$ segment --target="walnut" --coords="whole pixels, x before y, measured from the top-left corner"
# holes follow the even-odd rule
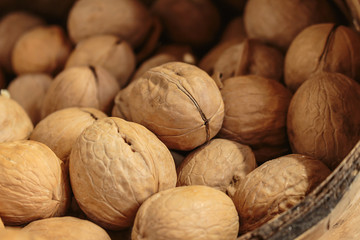
[[[22,106],[27,113],[31,119],[33,124],[36,125],[41,119],[41,108],[44,96],[53,80],[49,75],[45,74],[37,73],[39,74],[27,74],[21,75],[14,79],[8,86],[8,90],[12,98]]]
[[[240,224],[240,233],[244,233],[253,230],[262,225],[271,219],[279,215],[297,204],[326,178],[332,172],[320,161],[304,155],[296,154],[291,154],[268,161],[257,168],[247,175],[235,193],[233,200],[239,214]]]
[[[99,35],[90,37],[79,42],[74,50],[70,55],[66,63],[66,67],[83,66],[100,66],[104,68],[116,78],[121,88],[126,85],[131,75],[135,69],[135,55],[131,47],[128,43],[113,35]]]
[[[112,107],[114,98],[119,89],[118,83],[114,77],[104,69],[98,66],[94,67],[74,67],[66,69],[58,75],[56,77],[50,86],[44,98],[41,112],[42,118],[43,118],[51,113],[61,109],[72,107],[85,107],[96,108],[106,113],[110,111]]]
[[[214,139],[190,153],[181,164],[177,171],[178,171],[178,177],[177,186],[192,185],[205,185],[217,189],[226,193],[231,197],[233,196],[237,187],[249,172],[251,172],[257,166],[254,155],[250,147],[230,140],[222,139]]]
[[[154,134],[139,124],[112,117],[100,119],[84,130],[77,139],[72,149],[70,157],[70,178],[74,195],[80,207],[92,221],[107,229],[117,230],[132,226],[137,211],[141,204],[149,197],[155,193],[176,186],[176,173],[174,161],[168,149]]]
[[[68,207],[70,198],[69,186],[62,172],[62,163],[56,155],[45,145],[36,141],[26,140],[16,141],[0,143],[0,215],[6,225],[21,225],[38,219],[64,215]]]
[[[131,83],[128,87],[119,92],[115,99],[115,105],[113,111],[113,116],[121,117],[134,122],[140,123],[156,134],[169,148],[180,150],[191,150],[214,137],[220,129],[223,120],[224,112],[224,107],[220,92],[214,80],[203,71],[195,66],[189,64],[178,62],[170,62],[149,70],[139,78]]]
[[[6,229],[2,230],[0,228],[0,239],[3,240],[47,240],[45,239],[40,237],[29,233],[23,232],[20,228],[16,228],[12,227],[11,228],[7,227]]]
[[[237,212],[234,205],[229,197],[221,191],[205,186],[184,186],[162,191],[153,195],[142,204],[136,216],[132,232],[132,239],[183,240],[193,239],[204,240],[234,240],[237,238],[239,225]]]

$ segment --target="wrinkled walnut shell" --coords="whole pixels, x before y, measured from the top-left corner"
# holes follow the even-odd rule
[[[304,82],[296,92],[293,97],[290,104],[287,119],[287,130],[290,144],[293,152],[312,156],[324,162],[330,169],[334,169],[345,157],[360,139],[360,113],[359,109],[360,103],[360,84],[340,73],[326,73],[324,72],[314,76]]]
[[[221,191],[205,186],[183,186],[163,191],[153,195],[141,205],[136,217],[132,232],[132,239],[183,240],[193,239],[204,240],[235,240],[238,234],[238,229],[239,225],[237,212],[233,203],[229,197]]]
[[[0,94],[0,142],[8,142],[12,141],[28,139],[33,129],[33,125],[29,117],[23,108],[15,101],[7,97]]]
[[[213,79],[208,76],[205,72],[195,66],[189,64],[178,62],[171,62],[149,70],[139,78],[131,83],[128,87],[118,93],[115,99],[115,105],[112,114],[143,125],[153,132],[171,149],[184,150],[191,150],[214,137],[220,129],[223,120],[224,112],[224,107],[220,92]]]
[[[66,68],[77,66],[101,66],[114,76],[117,80],[120,87],[123,87],[128,81],[135,68],[135,55],[131,47],[128,43],[113,35],[99,35],[90,37],[79,42],[74,50],[70,55],[66,63]]]
[[[240,233],[244,233],[253,230],[273,218],[279,215],[297,204],[327,177],[332,172],[320,161],[310,157],[298,154],[291,154],[267,162],[257,168],[246,176],[236,192],[233,200],[239,214],[240,226]]]
[[[176,173],[174,161],[168,149],[156,136],[144,127],[136,123],[128,122],[122,119],[113,117],[100,119],[84,130],[77,140],[72,149],[70,157],[70,175],[72,188],[76,199],[80,207],[91,220],[105,228],[115,230],[130,227],[133,223],[137,210],[145,200],[156,192],[175,187],[176,183]]]
[[[288,89],[278,82],[274,80],[265,78],[258,76],[251,75],[231,78],[224,81],[223,87],[221,91],[224,100],[225,108],[225,115],[223,124],[219,134],[220,137],[236,141],[251,147],[255,154],[256,159],[258,163],[286,154],[289,149],[286,131],[286,116],[292,95]]]
[[[6,142],[0,144],[0,203],[0,215],[6,225],[21,225],[38,219],[64,215],[69,204],[69,186],[62,172],[62,163],[56,155],[45,145],[35,141],[23,140],[21,141]]]
[[[118,83],[114,77],[104,69],[98,66],[94,67],[75,67],[69,68],[58,74],[50,86],[44,98],[41,112],[42,118],[43,118],[51,113],[61,109],[72,107],[89,107],[98,109],[106,113],[110,111],[112,107],[114,98],[119,89]]]
[[[177,186],[192,185],[205,185],[219,190],[226,193],[231,197],[233,196],[238,186],[248,173],[252,171],[257,166],[255,157],[250,147],[230,140],[222,139],[214,139],[190,153],[182,162],[177,171],[178,175]]]
[[[41,108],[44,97],[49,87],[52,82],[52,78],[48,75],[44,74],[24,74],[16,78],[9,84],[8,89],[12,99],[18,102],[24,109],[27,113],[31,119],[33,124],[36,125],[41,119]]]
[[[67,217],[56,217],[39,220],[32,222],[22,229],[22,231],[44,238],[44,239],[61,240],[65,239],[70,240],[77,240],[81,239],[92,240],[110,240],[109,236],[104,229],[89,221],[73,217],[65,216]]]

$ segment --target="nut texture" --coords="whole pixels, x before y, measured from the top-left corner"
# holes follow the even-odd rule
[[[224,139],[212,139],[211,141],[190,153],[183,161],[178,169],[178,177],[177,186],[192,185],[205,185],[217,189],[226,193],[231,197],[233,196],[237,187],[249,172],[251,172],[257,166],[254,155],[250,147],[236,142]]]
[[[12,69],[11,56],[14,46],[19,38],[27,31],[37,26],[43,25],[44,23],[42,19],[32,14],[26,12],[20,11],[15,11],[6,15],[1,19],[0,24],[0,36],[2,36],[0,39],[0,66],[7,72],[11,73]]]
[[[44,96],[52,82],[52,78],[48,75],[44,74],[26,74],[19,76],[9,83],[8,90],[12,98],[22,106],[27,113],[31,119],[33,124],[36,125],[41,119],[41,108]]]
[[[289,90],[276,81],[258,76],[250,75],[231,78],[224,81],[221,91],[224,100],[225,108],[225,115],[223,125],[218,136],[228,139],[250,146],[254,152],[258,163],[280,156],[288,152],[289,148],[287,139],[286,128],[286,118],[289,104],[292,96]]]
[[[156,193],[142,204],[136,216],[131,238],[133,240],[165,240],[169,239],[178,240],[190,240],[194,239],[201,240],[235,240],[237,236],[239,227],[238,216],[235,207],[230,198],[221,191],[205,186],[183,186]]]
[[[284,72],[285,82],[288,88],[295,92],[301,84],[313,75],[321,71],[342,73],[355,80],[360,81],[360,56],[355,52],[360,52],[360,35],[349,27],[335,25],[331,23],[325,24],[317,24],[304,29],[294,40],[290,46],[286,55]]]
[[[120,87],[123,87],[128,81],[135,68],[135,55],[130,45],[125,41],[120,40],[118,37],[111,35],[99,35],[90,37],[79,42],[74,50],[70,55],[66,63],[66,67],[81,66],[87,66],[89,65],[94,66],[98,65],[104,68],[116,78]]]
[[[65,239],[70,240],[77,240],[81,239],[92,240],[110,240],[109,236],[104,229],[91,222],[90,221],[67,216],[68,217],[56,217],[50,218],[34,221],[29,224],[22,229],[22,231],[44,238],[44,239],[61,240]]]
[[[104,228],[116,230],[131,226],[138,208],[145,200],[156,192],[175,187],[176,183],[176,173],[174,161],[168,149],[157,137],[143,126],[117,118],[104,118],[97,121],[82,132],[73,147],[70,157],[70,175],[72,188],[76,199],[80,207],[89,218]]]
[[[15,72],[17,75],[28,73],[39,73],[56,74],[64,67],[66,60],[70,54],[71,46],[62,28],[53,24],[52,26],[41,26],[34,28],[23,34],[15,44],[12,54],[12,65]]]
[[[314,0],[295,0],[291,1],[285,0],[270,1],[264,0],[249,0],[245,6],[244,15],[244,20],[245,28],[249,38],[255,38],[280,48],[285,51],[299,32],[308,26],[318,23],[325,22],[336,22],[335,14],[328,1],[324,0],[312,1]]]
[[[15,101],[11,99],[0,94],[0,142],[6,142],[11,141],[28,139],[33,129],[33,125],[29,117],[23,108]]]
[[[119,90],[119,87],[115,78],[103,68],[98,66],[96,67],[74,67],[66,69],[56,76],[53,82],[50,86],[44,98],[41,112],[42,118],[43,118],[51,113],[61,109],[72,107],[85,107],[96,108],[106,113],[111,110],[113,104],[113,100],[116,94]]]
[[[32,234],[24,232],[17,228],[5,228],[7,229],[0,230],[0,239],[3,240],[47,240],[37,236],[36,236]]]
[[[29,140],[8,142],[0,144],[0,173],[0,215],[6,225],[21,225],[39,219],[63,215],[68,207],[69,201],[69,187],[62,173],[62,163],[52,151],[45,145],[41,143]]]
[[[67,24],[70,38],[73,42],[77,43],[83,39],[87,38],[94,35],[107,34],[117,35],[119,38],[129,42],[134,47],[139,46],[145,39],[150,29],[152,23],[150,14],[143,4],[137,0],[79,0],[81,1],[76,1],[69,13]]]
[[[220,129],[223,120],[224,112],[224,106],[220,92],[213,79],[208,76],[204,71],[192,65],[179,62],[171,62],[149,70],[123,90],[119,92],[115,99],[115,105],[113,111],[113,116],[118,116],[141,124],[156,134],[169,148],[181,150],[191,150],[214,137]]]
[[[303,83],[294,95],[290,103],[287,121],[287,129],[291,148],[294,153],[299,153],[309,155],[323,161],[330,169],[334,169],[345,157],[360,139],[360,113],[359,109],[360,103],[360,84],[340,73],[328,73],[324,72],[314,76]]]
[[[239,214],[240,224],[240,233],[244,233],[253,230],[273,218],[279,215],[297,204],[318,185],[332,172],[320,161],[304,155],[296,154],[290,154],[267,162],[257,168],[246,176],[244,180],[240,185],[234,196],[233,200]]]
[[[71,150],[77,138],[82,132],[86,128],[99,119],[107,117],[103,112],[93,108],[67,108],[55,112],[49,115],[37,124],[32,133],[29,139],[46,144],[64,163],[66,169],[68,169],[68,163]]]

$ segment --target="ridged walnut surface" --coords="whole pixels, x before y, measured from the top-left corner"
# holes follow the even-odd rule
[[[155,135],[141,125],[118,118],[104,118],[97,121],[86,129],[81,134],[74,145],[70,157],[70,175],[72,188],[76,199],[81,209],[85,212],[87,216],[102,227],[115,230],[131,226],[140,205],[149,197],[156,192],[175,187],[176,183],[176,173],[174,161],[168,149]]]
[[[176,240],[235,240],[237,236],[239,224],[238,217],[235,206],[229,197],[221,191],[205,186],[184,186],[160,192],[154,195],[143,203],[136,216],[131,238],[133,240],[167,240],[169,239]]]

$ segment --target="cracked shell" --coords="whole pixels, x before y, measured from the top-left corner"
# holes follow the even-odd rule
[[[192,152],[185,158],[178,169],[178,177],[177,186],[192,185],[205,185],[219,190],[226,193],[231,197],[233,196],[238,186],[248,173],[250,173],[257,166],[254,155],[250,147],[230,140],[222,139],[212,139],[212,140]]]
[[[33,125],[29,117],[23,108],[15,101],[5,96],[2,96],[0,92],[0,113],[1,111],[0,118],[0,142],[7,142],[19,140],[24,140],[28,138],[33,130]]]
[[[113,104],[113,100],[116,94],[119,90],[118,84],[115,78],[103,68],[98,66],[94,67],[74,67],[66,69],[56,76],[45,95],[41,112],[43,118],[51,113],[61,109],[73,107],[86,107],[98,109],[106,113],[111,110]]]
[[[110,240],[110,238],[106,231],[97,225],[87,220],[80,219],[73,217],[67,216],[65,217],[56,217],[38,220],[32,222],[23,228],[22,231],[41,237],[45,239],[60,240],[77,240],[81,239],[92,240]]]
[[[116,230],[132,226],[137,211],[141,204],[149,197],[155,193],[166,189],[175,187],[177,178],[174,160],[166,147],[156,136],[144,127],[136,123],[126,121],[119,118],[112,117],[100,119],[84,130],[77,140],[72,149],[70,157],[70,171],[71,185],[76,199],[80,207],[90,219],[104,228]]]
[[[171,149],[184,150],[191,150],[211,139],[217,134],[221,127],[224,115],[224,105],[220,91],[215,82],[207,73],[195,66],[189,64],[178,62],[171,62],[149,70],[123,90],[119,92],[115,99],[115,105],[113,111],[113,116],[118,116],[134,122],[140,123],[153,132]]]
[[[296,154],[292,154],[268,161],[257,168],[246,176],[244,180],[240,185],[233,198],[236,207],[239,214],[240,224],[240,233],[244,233],[253,230],[299,203],[303,199],[331,173],[329,169],[320,161],[304,155]]]
[[[235,240],[238,234],[239,223],[236,209],[230,198],[224,193],[218,190],[205,186],[183,186],[160,192],[155,194],[143,203],[136,216],[131,238],[133,240],[190,240],[194,239],[199,240]]]
[[[330,169],[334,169],[346,156],[360,139],[360,113],[359,109],[360,103],[360,84],[340,73],[328,73],[324,72],[314,76],[304,82],[296,92],[290,103],[287,119],[287,129],[290,145],[293,152],[312,156],[324,162]]]
[[[45,145],[35,141],[27,140],[1,143],[0,146],[0,215],[6,225],[22,225],[38,219],[64,215],[70,202],[69,193],[70,195],[69,186],[62,172],[62,163],[56,155]]]

